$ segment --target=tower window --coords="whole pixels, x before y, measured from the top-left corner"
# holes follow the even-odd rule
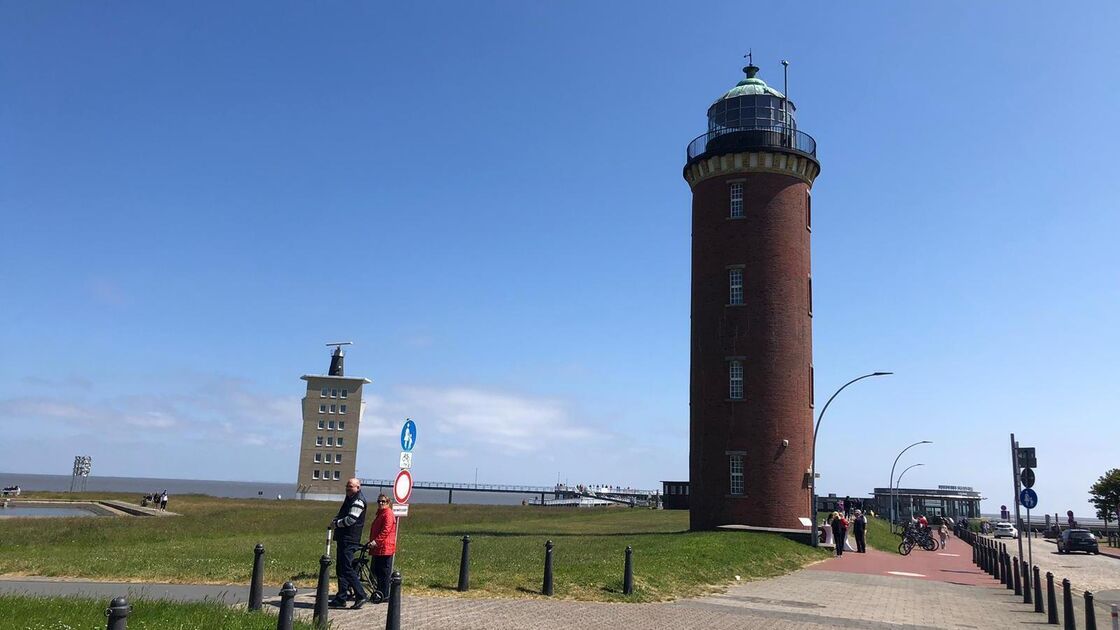
[[[347,412],[347,405],[340,405],[339,408],[339,413],[342,414],[346,414]]]
[[[321,397],[327,397],[328,393],[328,389],[327,387],[323,387],[321,391]]]
[[[320,419],[318,422],[318,426],[317,428],[321,430],[325,428],[325,425],[324,420]]]
[[[328,422],[328,430],[334,430],[335,428],[335,420],[334,422],[333,420]]]
[[[732,218],[741,218],[743,215],[743,185],[740,181],[730,184],[730,205],[729,216]]]
[[[330,405],[329,412],[330,413],[332,414],[336,412],[336,405],[332,405],[334,404]]]
[[[317,436],[316,439],[316,446],[322,446],[323,444],[323,436]]]
[[[343,439],[342,437],[338,437],[337,440],[337,445],[338,447],[342,447],[343,445]]]
[[[737,360],[733,360],[729,362],[729,397],[733,400],[741,400],[743,397],[743,366],[741,361]]]
[[[807,230],[811,232],[811,193],[807,191],[806,194],[806,224]]]
[[[812,279],[811,275],[807,276],[808,300],[808,315],[811,317],[813,313],[813,298]]]
[[[341,464],[342,462],[342,454],[337,452],[334,456],[334,463],[337,464]]]
[[[320,405],[319,406],[319,413],[325,413],[327,408],[327,406],[322,404]]]
[[[348,389],[343,389],[342,388],[341,393],[340,397],[343,398],[347,398],[348,396]]]
[[[815,396],[814,392],[815,386],[815,379],[814,366],[810,363],[809,370],[809,403],[810,407],[813,407],[815,402]]]
[[[317,463],[321,463],[322,459],[321,453],[315,453],[314,456],[314,462]]]
[[[313,475],[313,479],[319,479],[320,477],[320,470],[316,469],[312,471]]]
[[[332,437],[327,437],[326,442],[326,446],[330,447],[333,446],[334,438]]]
[[[730,487],[728,492],[732,495],[740,495],[744,494],[744,481],[743,458],[743,454],[730,454],[729,459]]]
[[[331,389],[330,392],[330,397],[335,398],[338,396],[338,390],[336,389]]]
[[[335,470],[333,474],[333,479],[336,480],[340,480],[340,471],[336,470]]]
[[[337,428],[339,431],[344,430],[345,422],[346,421],[341,421],[338,421]]]
[[[729,270],[729,299],[728,303],[731,305],[743,305],[743,268],[734,268]]]

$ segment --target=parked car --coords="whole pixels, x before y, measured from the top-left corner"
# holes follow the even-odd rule
[[[1063,531],[1057,539],[1057,545],[1058,553],[1069,553],[1073,551],[1084,551],[1087,553],[1100,554],[1098,542],[1093,534],[1087,530],[1081,529],[1068,529]]]
[[[1004,521],[1002,522],[996,522],[993,535],[994,538],[1008,537],[1011,538],[1018,538],[1018,530],[1009,522]]]

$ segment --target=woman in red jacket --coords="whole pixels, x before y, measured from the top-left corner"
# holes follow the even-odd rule
[[[372,602],[379,603],[388,599],[390,575],[396,547],[396,518],[393,513],[389,498],[384,494],[380,494],[377,499],[378,509],[370,530],[370,540],[366,546],[374,557],[373,572],[376,579],[378,592],[372,596]]]

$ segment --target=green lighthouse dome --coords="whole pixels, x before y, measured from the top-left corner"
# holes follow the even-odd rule
[[[765,129],[783,128],[787,130],[796,129],[795,106],[779,91],[771,87],[763,80],[757,76],[759,68],[751,64],[742,69],[746,76],[712,104],[708,111],[709,131],[715,131],[732,128]]]
[[[781,99],[785,97],[781,92],[769,86],[761,79],[756,76],[760,67],[749,65],[742,69],[747,76],[714,102],[749,95],[769,95]]]

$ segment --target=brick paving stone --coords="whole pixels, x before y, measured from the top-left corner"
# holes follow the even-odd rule
[[[456,597],[403,596],[402,601],[402,627],[430,629],[541,630],[560,628],[625,628],[663,630],[667,627],[718,629],[762,628],[778,630],[801,628],[810,630],[829,628],[981,628],[999,630],[1030,627],[1046,620],[1011,591],[994,587],[957,584],[945,580],[917,579],[881,574],[831,570],[827,565],[841,564],[846,558],[773,579],[736,584],[722,594],[665,603],[637,604],[581,602],[543,599],[479,599]],[[367,606],[360,611],[331,610],[331,619],[338,630],[371,630],[385,627],[385,605]],[[310,606],[311,592],[299,597],[302,606]],[[300,614],[309,614],[307,607]]]

